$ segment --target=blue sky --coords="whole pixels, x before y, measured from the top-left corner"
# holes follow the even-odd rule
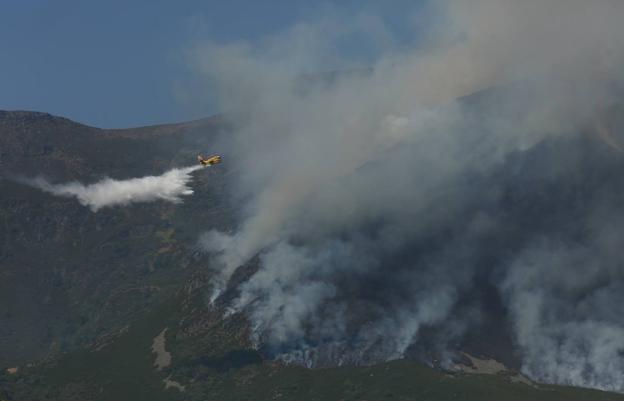
[[[175,90],[176,84],[192,82],[192,74],[187,56],[189,48],[203,41],[229,42],[239,40],[252,41],[265,35],[279,33],[295,23],[313,19],[330,9],[346,17],[356,12],[365,11],[385,19],[398,37],[409,37],[412,20],[407,17],[413,10],[415,1],[399,0],[392,1],[348,0],[321,3],[313,0],[231,0],[227,1],[117,0],[0,0],[0,109],[15,109],[45,111],[99,127],[126,127],[180,121],[203,117],[217,112],[208,92],[202,102],[181,101]]]

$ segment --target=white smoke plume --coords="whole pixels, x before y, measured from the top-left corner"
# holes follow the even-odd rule
[[[595,293],[595,300],[579,306],[583,312],[563,306],[571,299],[554,287],[567,273],[552,267],[561,250],[548,247],[532,250],[549,220],[539,215],[531,227],[511,209],[509,181],[516,180],[521,190],[545,181],[573,185],[572,175],[582,167],[583,136],[611,107],[622,79],[624,31],[620,26],[624,2],[607,0],[480,0],[443,2],[428,9],[435,26],[412,48],[393,42],[391,30],[375,16],[332,17],[296,25],[293,29],[255,43],[209,44],[197,50],[197,64],[219,93],[222,106],[236,123],[237,130],[223,144],[240,164],[239,175],[232,175],[234,198],[247,200],[238,229],[233,233],[209,232],[200,241],[213,255],[216,275],[212,300],[218,302],[239,267],[257,261],[259,270],[242,281],[227,305],[231,310],[248,314],[258,346],[275,357],[310,365],[364,363],[401,357],[419,345],[423,328],[436,328],[440,351],[460,341],[466,329],[479,323],[483,311],[477,297],[480,278],[494,285],[510,312],[508,318],[524,371],[538,380],[623,390],[624,385],[607,372],[611,368],[622,371],[619,336],[624,324],[619,317],[605,316],[598,322],[586,318],[599,311],[614,292],[582,287],[574,296]],[[355,35],[376,44],[372,69],[361,68],[363,63],[343,56],[335,44]],[[553,165],[529,164],[517,172],[519,154],[538,158],[545,144],[555,140],[576,144],[554,154]],[[591,242],[587,257],[579,259],[578,276],[603,249]],[[622,283],[615,266],[603,267],[595,273],[602,279]],[[590,211],[589,205],[575,215],[576,230],[583,233]],[[341,70],[348,72],[315,76],[308,72],[320,69]],[[525,262],[526,255],[542,255],[533,265]],[[580,360],[586,361],[582,373],[573,365]],[[540,275],[552,273],[550,280],[539,281]],[[539,200],[539,192],[524,194]],[[523,273],[536,275],[528,283]]]
[[[624,349],[624,320],[614,307],[623,301],[624,282],[621,269],[606,258],[605,250],[573,248],[545,241],[527,250],[515,261],[505,281],[503,287],[508,297],[519,346],[525,355],[523,368],[526,373],[537,380],[577,386],[588,386],[614,391],[624,391],[624,359],[622,353]]]
[[[159,176],[150,176],[120,180],[106,178],[96,183],[87,185],[77,182],[58,184],[51,184],[45,178],[22,179],[21,182],[57,196],[66,197],[75,197],[82,205],[87,206],[94,212],[104,207],[121,206],[133,203],[146,202],[161,200],[176,203],[180,202],[183,196],[191,195],[193,191],[188,185],[192,178],[192,172],[199,170],[202,166],[193,166],[184,168],[174,168]]]

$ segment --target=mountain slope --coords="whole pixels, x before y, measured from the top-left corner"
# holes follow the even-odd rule
[[[50,352],[68,349],[75,345],[88,343],[98,336],[126,325],[133,314],[164,298],[184,281],[194,263],[192,247],[200,226],[178,233],[178,222],[184,225],[192,214],[206,224],[221,226],[227,222],[228,213],[219,213],[225,199],[219,192],[223,184],[221,171],[216,170],[198,172],[195,185],[197,196],[189,201],[183,210],[163,202],[137,205],[125,208],[103,210],[95,214],[70,199],[54,197],[9,179],[1,180],[2,194],[0,201],[0,284],[0,366],[9,366],[37,360]],[[75,180],[91,183],[105,176],[121,178],[151,174],[174,166],[194,163],[195,153],[219,132],[214,120],[171,126],[109,131],[84,126],[42,113],[0,112],[0,137],[2,153],[0,174],[8,178],[43,175],[56,182]],[[187,142],[187,147],[170,145]],[[201,206],[207,203],[214,207],[207,209]]]
[[[518,382],[522,377],[508,370],[492,375],[472,375],[430,369],[417,362],[402,360],[366,367],[311,369],[278,364],[252,347],[247,319],[239,313],[224,319],[223,303],[208,307],[205,297],[212,277],[207,256],[195,248],[200,233],[213,228],[226,231],[236,224],[238,200],[229,196],[229,184],[237,168],[235,155],[224,154],[224,164],[194,173],[194,195],[177,205],[160,201],[106,209],[94,213],[74,200],[55,197],[19,183],[19,177],[44,175],[53,182],[79,181],[91,184],[105,176],[119,179],[161,173],[172,167],[191,165],[198,152],[223,153],[222,143],[228,140],[229,124],[219,117],[194,122],[123,130],[101,130],[42,113],[0,111],[0,195],[0,368],[0,400],[134,400],[138,399],[293,400],[345,399],[404,400],[426,399],[525,400],[622,400],[622,396],[602,392]],[[585,152],[575,174],[562,181],[537,178],[557,168],[551,156],[566,146],[577,147],[566,140],[545,141],[530,152],[514,154],[488,183],[502,190],[510,228],[503,237],[490,239],[492,246],[482,260],[489,263],[526,240],[527,226],[537,225],[542,232],[557,231],[592,198],[593,188],[587,187],[585,174],[601,176],[601,185],[618,181],[614,172],[623,165],[618,153],[606,144],[586,138]],[[486,317],[457,348],[485,357],[493,357],[517,368],[511,336],[505,329],[505,311],[487,284],[487,277],[476,277],[484,282],[474,301],[492,300]],[[422,331],[423,342],[409,350],[412,359],[429,360],[427,339],[438,335],[434,327]],[[224,298],[236,293],[236,284],[254,272],[254,261],[238,270]],[[153,347],[172,357],[159,371]]]

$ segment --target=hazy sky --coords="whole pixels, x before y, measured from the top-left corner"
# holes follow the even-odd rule
[[[17,109],[43,111],[63,116],[91,125],[103,127],[125,127],[179,121],[207,116],[217,111],[208,90],[197,86],[187,55],[190,48],[204,41],[229,42],[239,40],[252,40],[266,35],[275,34],[298,22],[316,18],[328,13],[346,18],[358,12],[367,12],[383,18],[399,38],[412,36],[414,26],[419,24],[413,1],[395,0],[388,5],[381,1],[346,1],[284,0],[256,1],[252,0],[206,1],[195,0],[177,1],[166,0],[98,1],[70,0],[0,0],[0,109]]]

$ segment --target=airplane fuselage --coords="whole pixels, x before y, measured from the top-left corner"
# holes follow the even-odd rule
[[[212,165],[221,163],[221,156],[217,155],[212,156],[208,158],[204,158],[200,155],[198,155],[198,162],[203,166],[210,166]]]

